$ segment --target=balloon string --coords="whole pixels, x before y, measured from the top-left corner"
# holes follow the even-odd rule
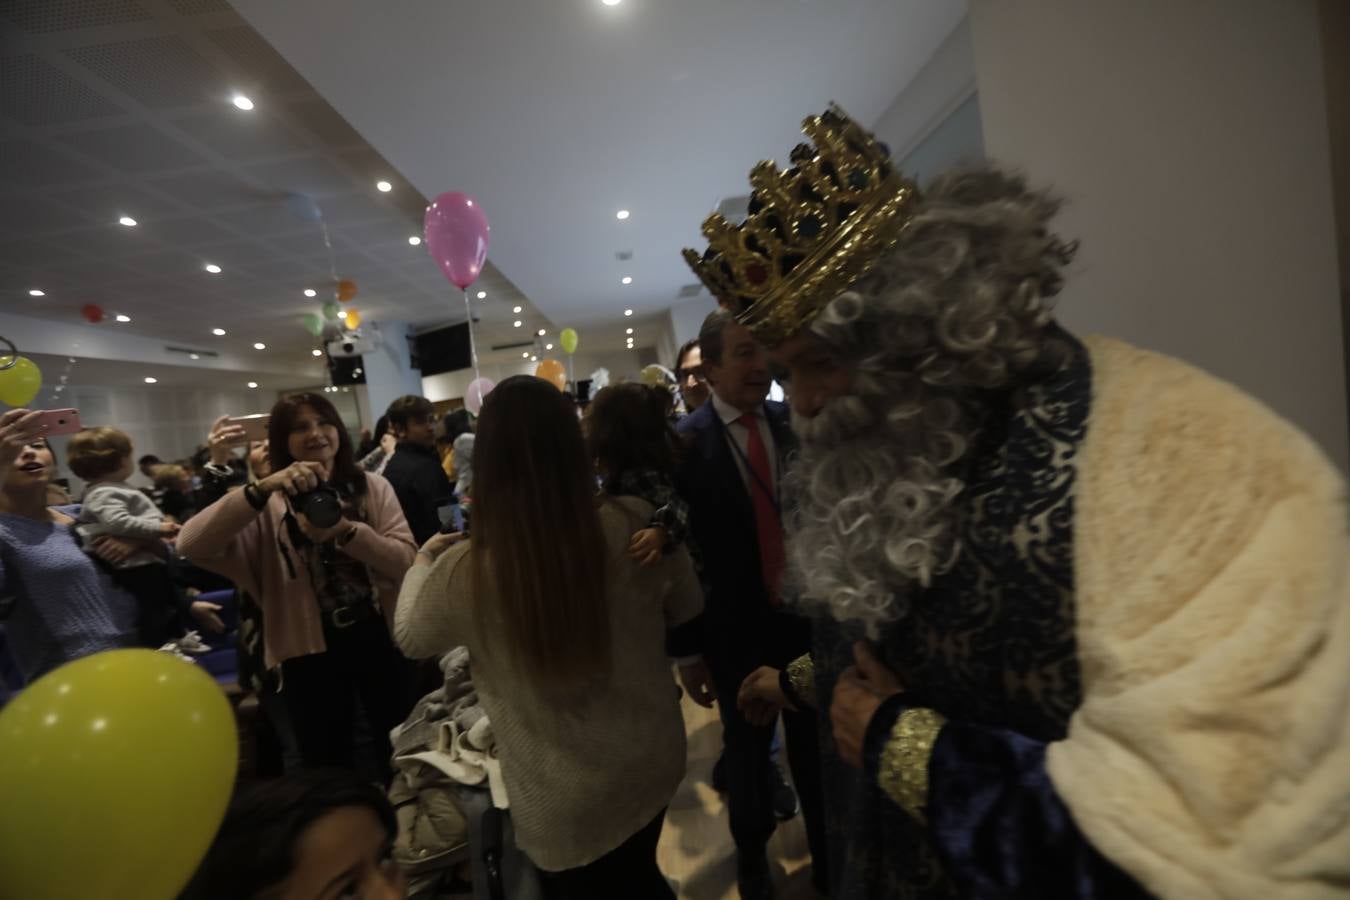
[[[336,283],[338,280],[335,261],[335,256],[331,242],[325,218],[320,210],[319,223],[328,258],[331,278]],[[316,203],[316,208],[319,208]]]
[[[464,300],[466,311],[466,318],[470,343],[471,356],[476,382],[481,376],[479,370],[479,361],[476,347],[476,343],[472,312],[468,288],[463,289]]]

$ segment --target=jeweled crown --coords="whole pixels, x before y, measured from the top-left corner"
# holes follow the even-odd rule
[[[894,169],[887,148],[833,103],[824,114],[805,119],[801,130],[813,143],[796,145],[790,156],[791,168],[780,171],[772,160],[759,163],[749,174],[753,191],[746,220],[735,226],[715,212],[702,225],[710,244],[704,253],[685,248],[683,257],[721,305],[730,309],[764,344],[773,347],[795,334],[832,300],[870,270],[880,256],[894,244],[911,217],[917,200],[917,188]]]

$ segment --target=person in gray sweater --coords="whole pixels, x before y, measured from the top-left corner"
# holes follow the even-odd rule
[[[664,651],[666,629],[691,621],[702,609],[702,593],[687,551],[679,546],[647,568],[628,556],[632,535],[652,519],[652,505],[635,497],[596,496],[594,476],[572,405],[551,383],[521,375],[500,383],[483,403],[474,476],[479,493],[471,537],[439,534],[424,545],[404,582],[395,613],[395,639],[406,655],[423,659],[465,645],[472,660],[474,684],[493,728],[517,845],[541,871],[545,897],[585,897],[589,900],[675,900],[657,865],[656,848],[667,808],[685,772],[685,730],[670,661]]]
[[[104,535],[143,541],[174,537],[180,528],[176,523],[168,522],[149,497],[124,481],[134,472],[132,445],[126,434],[112,427],[86,428],[72,437],[68,449],[68,464],[72,472],[88,483],[75,531],[86,544]],[[138,613],[137,629],[139,642],[146,646],[159,646],[168,640],[178,604],[178,595],[164,558],[149,549],[142,549],[115,566],[114,580],[137,599]]]

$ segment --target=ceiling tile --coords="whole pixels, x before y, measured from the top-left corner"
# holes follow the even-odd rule
[[[0,243],[0,259],[11,265],[33,267],[43,267],[69,261],[72,257],[79,258],[77,253],[58,241],[47,242],[31,240]]]
[[[199,211],[207,212],[220,208],[237,207],[241,204],[258,201],[269,193],[258,188],[255,184],[243,179],[228,171],[208,170],[193,173],[161,178],[157,177],[148,179],[146,183],[172,197],[179,202]]]
[[[307,81],[264,39],[247,24],[207,31],[206,36],[237,64],[240,70],[259,83],[268,91],[274,94],[312,90]]]
[[[0,142],[0,183],[9,187],[26,189],[94,180],[102,177],[99,171],[72,158],[64,152],[54,152],[52,147],[21,139]]]
[[[157,129],[147,127],[143,124],[132,124],[114,128],[80,132],[61,136],[57,140],[72,149],[126,173],[135,174],[146,174],[209,164],[207,160],[190,148]]]
[[[4,216],[0,216],[0,240],[40,236],[52,232],[62,232],[88,226],[88,221],[77,209],[45,195],[31,194],[17,194],[6,199],[3,204],[5,212]]]
[[[85,0],[7,0],[3,15],[24,30],[34,34],[67,30],[93,28],[148,20],[152,15],[134,0],[100,0],[96,3]]]
[[[299,218],[289,210],[281,193],[271,192],[272,199],[250,206],[212,212],[213,218],[256,237],[269,237],[279,235],[296,235],[303,234],[322,247],[318,224]]]
[[[203,14],[232,11],[227,0],[168,0],[169,5],[180,14],[186,16],[193,16]]]
[[[164,244],[173,247],[198,248],[215,243],[237,241],[241,235],[200,215],[166,219],[157,219],[146,226],[147,234]]]
[[[297,192],[316,195],[325,214],[329,215],[323,195],[352,190],[352,179],[332,163],[318,157],[312,156],[304,158],[258,165],[246,166],[246,172],[270,188],[280,192]]]
[[[294,133],[274,117],[255,109],[250,115],[238,115],[230,108],[184,116],[173,120],[174,125],[193,136],[198,142],[208,145],[216,152],[236,162],[250,159],[293,155],[310,151],[310,143]]]
[[[318,138],[324,146],[333,148],[364,145],[363,139],[345,119],[325,101],[317,96],[288,104],[288,118],[298,123]]]
[[[123,108],[94,89],[34,54],[0,57],[0,116],[31,126],[56,124],[121,114]]]
[[[162,35],[152,37],[85,46],[66,50],[68,56],[135,100],[150,107],[159,108],[188,105],[222,97],[228,85],[225,76],[191,47],[183,38],[176,35]]]
[[[127,178],[115,182],[90,185],[74,190],[56,190],[50,193],[55,198],[77,209],[93,223],[114,222],[122,215],[129,215],[145,225],[158,217],[181,215],[184,210],[183,206],[150,190],[146,190]]]

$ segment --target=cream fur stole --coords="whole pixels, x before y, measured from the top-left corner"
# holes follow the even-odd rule
[[[1095,395],[1077,476],[1075,552],[1078,638],[1085,696],[1064,740],[1048,747],[1047,770],[1079,827],[1105,855],[1163,898],[1267,898],[1285,900],[1350,896],[1350,555],[1344,480],[1302,433],[1238,390],[1180,362],[1103,339],[1089,339]]]

